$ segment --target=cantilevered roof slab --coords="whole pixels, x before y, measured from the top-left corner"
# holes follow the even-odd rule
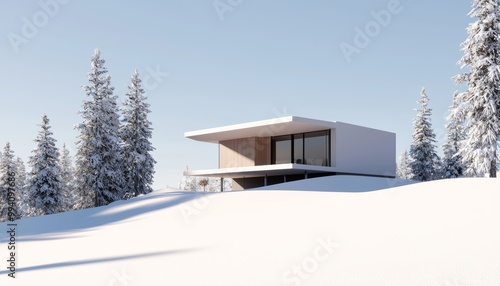
[[[204,142],[218,143],[218,142],[226,140],[236,139],[252,137],[266,137],[284,135],[322,130],[325,129],[335,128],[337,122],[331,122],[306,118],[294,116],[278,118],[226,126],[195,131],[187,132],[185,133],[185,137],[191,139]]]
[[[231,168],[185,171],[183,175],[188,176],[218,177],[231,178],[244,178],[269,176],[303,174],[307,172],[308,174],[329,173],[337,172],[335,168],[329,167],[298,164],[293,164],[281,164],[271,165],[255,166]]]

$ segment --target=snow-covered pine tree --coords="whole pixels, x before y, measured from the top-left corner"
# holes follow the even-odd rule
[[[75,184],[74,169],[71,157],[68,149],[64,143],[60,153],[60,165],[62,185],[62,201],[61,205],[64,212],[74,210],[76,204],[78,200]]]
[[[414,131],[412,136],[413,140],[410,150],[410,155],[412,160],[410,164],[413,176],[412,179],[416,181],[429,181],[439,178],[440,160],[436,152],[435,137],[431,122],[432,109],[428,107],[428,102],[429,100],[426,94],[425,88],[423,88],[421,92],[420,109],[417,109],[417,116],[414,122]]]
[[[16,173],[17,177],[16,180],[16,185],[18,185],[20,189],[24,189],[26,185],[27,181],[27,174],[26,167],[23,160],[19,157],[16,157],[15,163],[16,169]]]
[[[410,180],[413,178],[412,170],[410,166],[410,160],[408,151],[405,149],[401,155],[397,167],[396,177],[401,179]]]
[[[467,83],[468,87],[466,91],[460,94],[461,103],[467,103],[467,118],[468,126],[467,139],[460,152],[465,162],[471,162],[467,166],[466,175],[482,177],[496,177],[497,149],[500,130],[500,57],[500,13],[498,0],[474,0],[472,9],[468,16],[478,18],[476,22],[470,24],[467,29],[468,37],[461,46],[464,56],[457,62],[463,67],[467,67],[468,71],[455,77],[457,83]]]
[[[16,180],[16,168],[14,158],[14,151],[11,149],[9,141],[4,147],[3,153],[1,154],[0,167],[0,222],[8,221],[10,219],[16,219],[20,218],[19,212],[17,207],[17,203],[19,199],[19,196],[15,180]],[[14,186],[12,186],[12,182],[14,182]]]
[[[79,140],[77,141],[76,168],[77,185],[80,190],[81,199],[78,208],[85,208],[106,205],[121,198],[124,184],[121,155],[121,146],[119,132],[119,115],[116,101],[117,97],[113,95],[114,88],[110,86],[110,78],[104,65],[105,60],[100,58],[100,51],[96,49],[91,60],[91,71],[88,76],[89,84],[83,87],[89,99],[83,102],[83,109],[80,113],[84,121],[75,127],[80,131]]]
[[[29,190],[29,194],[30,216],[37,216],[61,212],[61,203],[62,199],[61,190],[62,189],[59,165],[58,150],[55,144],[56,140],[52,137],[52,133],[48,117],[43,114],[41,128],[35,140],[36,146],[32,153],[33,154],[29,159],[29,164],[31,168],[28,186]]]
[[[447,118],[446,128],[447,130],[447,140],[443,147],[444,156],[442,162],[442,174],[444,178],[455,178],[462,177],[465,171],[465,167],[463,161],[462,156],[459,152],[465,138],[465,134],[463,109],[460,105],[458,92],[455,92],[453,99],[453,103],[450,109],[450,113]]]
[[[29,215],[29,193],[27,187],[27,174],[25,165],[23,161],[20,157],[17,157],[15,161],[16,171],[16,187],[19,195],[19,199],[17,203],[18,210],[21,217],[25,217]]]
[[[122,109],[123,118],[120,132],[123,144],[122,153],[125,182],[125,192],[133,196],[152,192],[151,186],[153,182],[154,166],[156,162],[150,154],[155,149],[150,142],[152,135],[152,131],[151,122],[147,119],[150,112],[149,105],[146,101],[147,97],[143,94],[145,93],[141,86],[141,82],[138,71],[136,69],[132,76],[130,85],[128,88],[127,98]]]

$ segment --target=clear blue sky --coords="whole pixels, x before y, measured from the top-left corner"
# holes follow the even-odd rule
[[[334,1],[328,0],[306,1],[219,0],[220,9],[231,8],[217,11],[212,0],[157,1],[125,1],[67,0],[13,1],[4,1],[0,14],[0,62],[2,68],[0,72],[0,144],[10,141],[15,153],[26,162],[31,152],[43,112],[49,116],[59,147],[65,142],[74,156],[77,133],[72,126],[82,121],[77,113],[86,97],[81,86],[86,84],[93,49],[100,48],[116,90],[122,102],[133,71],[136,67],[147,82],[146,89],[152,111],[154,155],[157,162],[154,188],[178,185],[186,165],[193,169],[215,168],[217,164],[217,149],[215,145],[184,139],[183,132],[290,115],[345,122],[391,131],[397,133],[397,155],[410,146],[413,121],[421,88],[425,85],[433,111],[433,125],[441,146],[445,138],[444,121],[454,91],[458,88],[450,78],[461,71],[456,63],[462,55],[460,45],[466,38],[466,26],[474,20],[467,16],[471,1],[414,1],[408,0]],[[360,49],[348,59],[340,47],[341,42]],[[356,28],[369,33],[368,40],[356,46],[354,39],[359,33]],[[390,15],[377,24],[375,13],[385,9]]]

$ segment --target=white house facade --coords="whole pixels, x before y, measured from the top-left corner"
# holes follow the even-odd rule
[[[325,121],[294,116],[278,118],[184,133],[186,138],[219,145],[219,165],[217,169],[185,171],[183,175],[226,178],[233,178],[233,189],[246,189],[290,181],[316,177],[343,174],[394,178],[396,170],[396,135],[393,133],[345,123]]]

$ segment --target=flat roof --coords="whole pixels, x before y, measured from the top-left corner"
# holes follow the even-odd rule
[[[217,169],[195,170],[184,171],[182,175],[187,176],[235,178],[246,178],[270,176],[287,175],[306,174],[304,173],[313,174],[341,173],[348,174],[356,174],[370,176],[381,176],[380,174],[361,172],[361,173],[357,170],[349,170],[351,169],[340,170],[336,167],[321,166],[300,164],[287,163],[285,164],[261,165],[257,166],[251,166]]]
[[[306,172],[310,174],[337,172],[337,169],[333,167],[317,166],[313,165],[295,164],[290,163],[286,164],[265,165],[257,166],[253,166],[230,168],[184,171],[185,176],[219,177],[230,178],[239,178],[262,177],[266,175],[270,176],[281,175],[286,175],[303,174]]]
[[[200,130],[196,131],[186,132],[184,137],[195,140],[205,142],[217,143],[221,141],[235,139],[251,137],[265,137],[285,135],[297,133],[316,131],[324,129],[328,129],[335,128],[337,122],[332,122],[313,119],[295,116],[289,116],[272,119],[252,122],[221,127]]]

